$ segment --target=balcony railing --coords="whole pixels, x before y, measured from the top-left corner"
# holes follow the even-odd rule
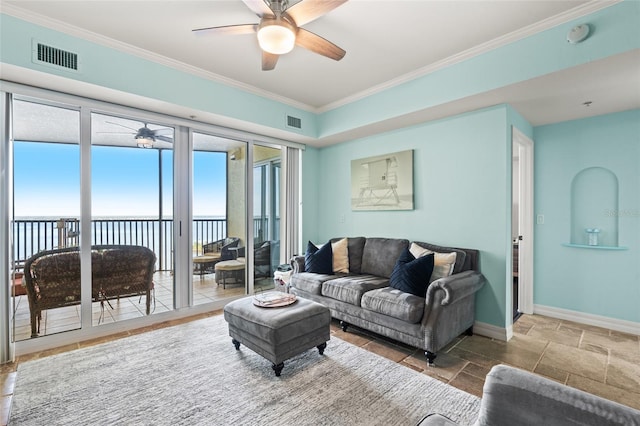
[[[173,220],[169,219],[160,220],[156,219],[124,218],[115,219],[93,219],[91,225],[92,232],[91,245],[115,244],[144,246],[153,250],[157,258],[156,270],[173,270]],[[76,246],[79,242],[79,220],[74,218],[64,218],[62,219],[21,219],[13,221],[13,241],[14,259],[16,263],[20,264],[33,255],[43,250],[49,250],[62,247]],[[202,254],[202,244],[227,237],[227,219],[193,219],[193,230],[194,254]]]
[[[157,258],[156,270],[173,270],[173,219],[116,218],[112,219],[92,219],[91,228],[92,232],[91,245],[138,245],[147,247],[153,250]],[[79,220],[75,218],[63,218],[59,219],[21,219],[13,221],[13,239],[14,261],[19,265],[34,254],[44,250],[50,250],[56,248],[75,246],[79,245]],[[227,237],[227,219],[200,218],[193,220],[193,255],[203,255],[201,245]],[[258,243],[263,241],[264,230],[268,229],[268,218],[254,218],[254,234]]]

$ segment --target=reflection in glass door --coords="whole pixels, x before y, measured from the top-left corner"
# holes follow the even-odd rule
[[[193,305],[210,303],[216,300],[246,293],[246,265],[245,258],[246,228],[246,143],[216,136],[195,132],[192,134],[193,146],[192,203],[193,225],[192,245],[193,265]]]
[[[281,149],[277,148],[254,145],[253,182],[253,212],[254,234],[254,284],[256,291],[266,290],[274,287],[273,274],[280,263],[280,201]]]
[[[172,310],[174,286],[173,273],[173,153],[174,131],[172,127],[130,119],[93,113],[91,118],[92,140],[91,156],[92,246],[92,274],[93,288],[92,325],[99,325]]]
[[[78,248],[78,237],[80,210],[80,115],[78,110],[70,107],[49,105],[30,100],[14,98],[12,106],[14,207],[12,226],[11,292],[14,313],[13,322],[15,341],[81,328],[80,291],[80,260]],[[59,253],[64,254],[65,263],[57,262],[52,256]]]

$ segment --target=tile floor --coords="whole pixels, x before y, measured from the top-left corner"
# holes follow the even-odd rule
[[[332,321],[332,334],[344,340],[477,396],[481,396],[485,377],[492,366],[501,363],[509,364],[550,378],[557,381],[635,408],[640,409],[640,336],[627,334],[611,330],[535,315],[522,315],[514,326],[514,337],[508,343],[479,336],[461,336],[438,354],[435,367],[427,368],[422,351],[402,345],[353,327],[343,333],[337,320]],[[48,351],[20,357],[15,363],[0,365],[0,383],[2,390],[0,410],[0,424],[6,425],[10,408],[18,364],[27,360],[92,345],[138,333],[186,322],[212,315],[220,315],[221,310],[183,319],[161,323],[156,325]]]

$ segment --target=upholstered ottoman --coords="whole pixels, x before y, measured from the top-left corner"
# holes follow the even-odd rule
[[[243,260],[228,260],[216,263],[215,268],[216,283],[223,283],[223,289],[226,289],[226,284],[229,279],[233,279],[233,282],[237,284],[242,284],[244,280],[245,263],[243,258]]]
[[[231,302],[224,307],[224,318],[228,322],[229,332],[237,351],[241,343],[273,363],[272,367],[276,376],[280,376],[285,360],[312,348],[317,347],[321,356],[326,348],[326,343],[330,338],[330,326],[331,316],[328,308],[316,302],[298,297],[296,301],[288,306],[276,307],[261,307],[254,305],[252,296]]]

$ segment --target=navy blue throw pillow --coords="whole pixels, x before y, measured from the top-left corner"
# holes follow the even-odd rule
[[[432,253],[416,259],[407,248],[399,258],[390,277],[390,286],[401,291],[425,298],[428,285],[434,266],[434,254]]]
[[[323,274],[333,274],[333,257],[331,243],[324,244],[319,250],[310,240],[305,255],[305,271],[308,272]]]

